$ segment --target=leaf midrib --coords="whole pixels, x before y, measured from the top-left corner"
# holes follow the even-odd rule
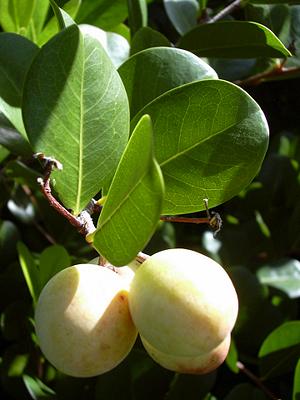
[[[171,162],[177,158],[182,156],[189,152],[200,145],[201,145],[207,141],[208,141],[221,134],[232,128],[240,123],[242,121],[239,121],[235,123],[230,125],[229,126],[222,130],[218,131],[212,135],[211,135],[196,143],[191,146],[186,148],[182,151],[175,154],[169,158],[164,161],[160,163],[159,163],[161,168],[162,167],[170,162]]]
[[[77,214],[80,210],[80,203],[82,188],[83,166],[83,129],[84,131],[83,122],[84,109],[83,102],[84,85],[85,65],[85,54],[83,54],[82,61],[82,76],[80,90],[80,118],[79,141],[79,152],[78,173],[77,190],[76,205],[75,214]]]
[[[130,190],[127,194],[119,204],[113,211],[113,212],[109,214],[106,218],[102,224],[100,220],[100,223],[99,228],[103,228],[108,222],[109,220],[113,218],[113,217],[118,211],[124,203],[128,200],[130,196],[141,183],[149,171],[149,168],[147,168],[144,173],[136,183]],[[149,162],[148,167],[150,164]],[[150,160],[153,161],[153,159]]]

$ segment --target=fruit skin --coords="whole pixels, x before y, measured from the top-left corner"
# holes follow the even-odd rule
[[[51,279],[42,290],[35,311],[35,317],[36,331],[41,349],[45,356],[57,369],[66,374],[76,377],[89,377],[98,375],[110,370],[119,364],[126,356],[133,346],[137,336],[137,332],[129,311],[128,302],[129,280],[122,278],[119,274],[108,268],[90,264],[80,264],[62,270]]]
[[[145,339],[141,337],[142,342],[146,350],[151,357],[158,363],[165,368],[179,373],[190,374],[205,374],[210,372],[216,369],[219,365],[223,363],[228,353],[230,345],[231,338],[230,333],[218,346],[209,352],[193,357],[183,357],[170,355],[159,351],[149,344]]]
[[[220,360],[214,363],[215,368],[223,361],[227,354],[230,342],[230,334],[236,321],[238,310],[238,299],[231,280],[223,268],[213,260],[199,253],[185,249],[169,249],[157,253],[146,260],[138,269],[132,282],[129,297],[129,304],[132,317],[141,337],[153,358],[167,368],[180,372],[183,368],[177,368],[177,360],[184,361],[184,370],[206,371],[211,363],[210,356],[214,355],[213,359]],[[227,337],[226,345],[220,346]]]

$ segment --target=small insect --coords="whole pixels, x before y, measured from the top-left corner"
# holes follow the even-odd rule
[[[215,212],[210,212],[208,206],[208,199],[203,199],[205,206],[207,217],[205,218],[192,217],[192,218],[187,217],[167,216],[161,216],[160,220],[172,222],[191,223],[198,224],[205,223],[209,225],[212,229],[214,232],[214,237],[221,230],[222,224],[222,219],[219,213]]]

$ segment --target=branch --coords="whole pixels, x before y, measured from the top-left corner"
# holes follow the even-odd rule
[[[214,237],[221,230],[222,224],[222,220],[220,214],[215,212],[210,213],[208,207],[208,199],[204,199],[205,209],[206,209],[207,217],[205,218],[199,218],[195,217],[195,218],[184,217],[170,216],[162,216],[161,215],[160,220],[170,222],[186,223],[201,224],[205,223],[209,225],[213,230],[214,232]]]
[[[242,1],[243,0],[235,0],[223,9],[213,17],[206,22],[207,23],[214,23],[222,19],[226,16],[230,14],[241,7]]]
[[[281,400],[281,399],[272,393],[261,381],[258,377],[245,367],[245,366],[242,362],[238,361],[237,362],[236,364],[240,371],[242,372],[256,384],[270,399],[275,400]]]
[[[71,213],[57,201],[55,197],[52,195],[50,183],[50,177],[52,172],[55,168],[61,171],[62,165],[58,161],[51,157],[47,157],[42,153],[38,153],[34,156],[44,163],[45,167],[45,173],[43,178],[38,178],[38,182],[41,186],[41,190],[51,206],[60,214],[69,221],[70,224],[76,228],[78,232],[85,236],[90,233],[92,233],[95,229],[92,219],[90,215],[91,210],[94,209],[95,205],[93,202],[77,217]]]
[[[275,68],[269,71],[265,71],[252,76],[243,80],[236,81],[235,84],[236,84],[243,87],[259,85],[265,81],[280,77],[285,78],[293,77],[295,74],[299,74],[300,72],[300,67],[294,67],[286,68],[282,66],[276,66]]]

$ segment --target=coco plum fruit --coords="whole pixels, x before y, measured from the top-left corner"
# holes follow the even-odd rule
[[[152,358],[166,368],[183,373],[206,373],[218,367],[225,360],[230,344],[230,335],[236,321],[238,310],[238,301],[236,292],[230,278],[222,267],[213,260],[199,253],[184,249],[170,249],[157,253],[146,260],[138,269],[132,281],[129,296],[129,304],[132,317],[147,351]]]
[[[36,307],[35,316],[36,331],[41,349],[45,356],[57,369],[66,374],[76,377],[89,377],[98,375],[110,370],[119,364],[131,350],[136,339],[137,331],[134,325],[129,311],[128,296],[130,280],[123,278],[121,274],[110,269],[90,264],[80,264],[62,270],[51,279],[42,290]]]

